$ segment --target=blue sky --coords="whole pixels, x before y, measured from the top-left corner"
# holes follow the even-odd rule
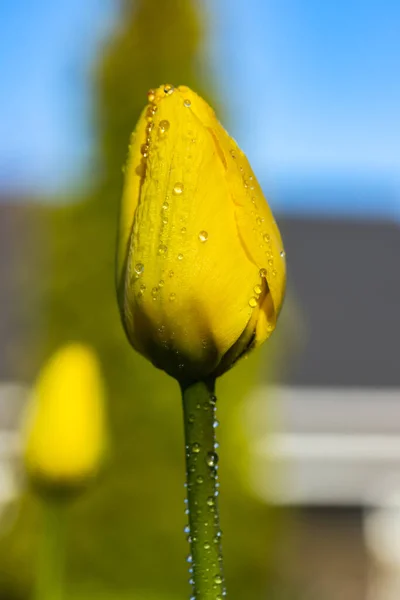
[[[228,127],[249,157],[260,179],[281,208],[298,211],[362,212],[392,214],[400,211],[399,193],[400,187],[400,2],[393,0],[205,0],[209,9],[210,41],[209,58],[229,113]],[[0,81],[0,185],[11,190],[20,187],[50,192],[78,179],[86,171],[90,158],[90,99],[86,76],[98,46],[112,25],[116,4],[111,0],[72,0],[56,3],[52,0],[3,0],[0,4],[0,56],[2,77]]]

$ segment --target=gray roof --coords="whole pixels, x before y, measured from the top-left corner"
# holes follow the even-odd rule
[[[314,386],[358,386],[387,387],[400,386],[400,269],[397,263],[400,253],[400,227],[394,222],[329,219],[287,218],[278,219],[287,253],[288,275],[288,302],[282,313],[282,328],[289,353],[283,378],[284,382],[291,385]]]

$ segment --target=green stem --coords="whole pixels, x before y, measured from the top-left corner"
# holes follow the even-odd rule
[[[190,563],[191,581],[193,585],[193,600],[221,600],[225,594],[222,559],[221,536],[219,521],[217,480],[218,458],[215,448],[215,410],[214,381],[211,382],[197,382],[186,387],[182,386],[186,453],[188,515],[189,521],[188,529],[191,553],[188,559]]]
[[[42,501],[42,522],[40,546],[38,556],[36,587],[36,600],[62,600],[63,594],[64,567],[65,559],[65,522],[65,506],[60,500],[47,498]]]

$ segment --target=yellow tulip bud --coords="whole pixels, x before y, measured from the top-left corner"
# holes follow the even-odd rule
[[[142,113],[132,138],[126,171],[120,218],[117,263],[117,288],[122,321],[131,344],[158,367],[180,380],[194,380],[222,374],[242,355],[268,338],[275,327],[284,297],[286,276],[285,255],[279,230],[246,156],[224,129],[207,103],[187,87],[174,88],[168,85],[149,92],[149,103]]]
[[[105,429],[104,390],[98,362],[93,352],[85,346],[78,344],[71,344],[57,351],[45,366],[40,374],[27,412],[24,430],[25,445],[24,450],[25,465],[29,476],[34,483],[49,489],[75,489],[83,485],[96,474],[103,458],[105,449]]]

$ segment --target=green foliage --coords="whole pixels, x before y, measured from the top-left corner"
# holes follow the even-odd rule
[[[106,469],[97,485],[71,507],[69,518],[69,551],[68,566],[69,588],[85,597],[120,596],[136,598],[185,598],[189,593],[186,557],[188,549],[184,534],[184,451],[182,418],[178,385],[139,356],[128,346],[119,320],[114,289],[114,264],[116,225],[121,183],[121,167],[125,158],[129,136],[146,101],[146,90],[162,83],[187,84],[204,95],[203,82],[200,77],[202,29],[198,3],[190,0],[143,0],[133,3],[126,1],[118,28],[99,60],[96,77],[95,109],[99,146],[98,158],[99,172],[90,196],[77,203],[57,208],[38,209],[42,226],[46,228],[49,264],[42,278],[33,273],[32,287],[42,286],[43,311],[41,334],[35,341],[37,365],[65,341],[80,340],[93,345],[102,361],[109,397],[110,432],[112,444]],[[247,452],[247,442],[241,429],[242,417],[238,418],[243,400],[254,382],[259,362],[254,356],[226,375],[218,388],[221,452],[220,466],[221,488],[221,515],[228,590],[231,598],[250,600],[263,597],[267,571],[272,566],[271,554],[277,521],[270,518],[270,511],[252,497],[246,486],[246,474],[241,467]],[[27,590],[33,575],[37,518],[36,502],[28,495],[24,500],[16,525],[0,549],[2,584],[14,585],[16,592]]]

